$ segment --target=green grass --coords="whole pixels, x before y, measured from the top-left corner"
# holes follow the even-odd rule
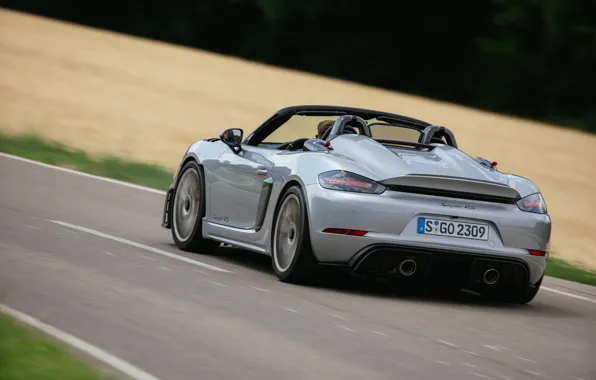
[[[596,273],[576,267],[560,259],[550,257],[547,266],[546,275],[553,277],[585,284],[589,285],[596,286]]]
[[[167,189],[171,182],[173,174],[165,169],[157,166],[128,162],[112,157],[92,158],[82,151],[69,149],[61,144],[47,142],[35,136],[10,136],[0,133],[0,151],[63,167],[66,167],[89,173],[126,181],[160,189]],[[546,273],[550,276],[596,286],[596,273],[578,268],[558,258],[550,257]]]
[[[97,371],[89,364],[78,358],[63,345],[47,338],[43,335],[19,323],[11,317],[0,313],[0,380],[53,380],[57,379],[64,380],[107,380],[111,378],[106,375],[102,374]]]
[[[125,181],[160,189],[167,189],[171,183],[173,173],[161,167],[147,164],[127,162],[115,157],[108,157],[92,158],[83,151],[70,149],[59,143],[45,141],[35,136],[13,136],[0,133],[0,151],[22,157],[58,166]]]

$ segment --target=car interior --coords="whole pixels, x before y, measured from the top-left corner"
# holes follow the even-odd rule
[[[445,141],[446,132],[444,128],[435,126],[427,131],[407,125],[373,119],[368,122],[357,116],[352,115],[319,117],[295,115],[269,135],[259,146],[277,150],[300,151],[316,151],[325,149],[325,143],[341,135],[352,134],[364,135],[370,137],[383,144],[408,147],[416,149],[424,148],[423,145],[436,144],[453,145]],[[325,120],[331,120],[335,123],[326,129],[321,138],[316,138],[318,124]],[[422,139],[427,139],[427,143],[423,144]],[[312,133],[312,137],[304,137],[304,136]]]

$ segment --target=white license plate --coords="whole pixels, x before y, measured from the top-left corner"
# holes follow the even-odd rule
[[[460,222],[443,220],[439,219],[425,218],[418,218],[417,233],[422,234],[445,236],[479,240],[488,240],[488,234],[489,228],[487,224]]]

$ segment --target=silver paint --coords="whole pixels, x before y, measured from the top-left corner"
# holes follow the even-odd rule
[[[488,168],[456,148],[440,145],[430,151],[385,146],[363,135],[341,135],[330,141],[333,150],[305,151],[288,151],[242,144],[242,151],[237,154],[221,141],[199,141],[192,144],[181,161],[193,159],[203,166],[205,175],[206,216],[203,221],[203,237],[212,239],[268,255],[272,254],[273,217],[284,188],[291,182],[299,184],[304,192],[313,250],[318,261],[330,263],[346,263],[361,249],[373,243],[396,243],[423,247],[449,249],[462,253],[487,254],[519,258],[529,265],[532,284],[543,275],[547,259],[529,255],[528,249],[548,251],[551,231],[551,221],[548,214],[535,214],[521,211],[515,204],[504,204],[399,192],[388,190],[379,195],[360,194],[323,189],[318,183],[318,175],[325,171],[339,169],[349,171],[385,183],[414,183],[419,186],[451,188],[455,190],[472,189],[484,193],[525,197],[540,191],[529,179]],[[489,242],[457,238],[416,234],[416,221],[419,216],[450,219],[455,217],[462,221],[487,223],[490,227]],[[326,234],[321,231],[330,227],[371,231],[363,237]],[[227,216],[229,221],[213,219],[213,215]]]

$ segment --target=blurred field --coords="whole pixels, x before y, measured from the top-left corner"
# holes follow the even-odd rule
[[[0,127],[7,133],[34,133],[97,154],[113,154],[121,157],[174,167],[192,140],[217,136],[221,130],[232,126],[244,128],[246,134],[277,109],[294,104],[333,104],[379,109],[400,113],[450,127],[456,135],[461,149],[472,155],[498,161],[500,170],[529,177],[541,187],[553,218],[553,254],[596,269],[596,224],[591,218],[596,212],[596,181],[592,176],[591,164],[596,160],[596,136],[407,95],[248,62],[241,60],[43,19],[0,9]],[[312,126],[307,135],[314,135],[316,126]]]

